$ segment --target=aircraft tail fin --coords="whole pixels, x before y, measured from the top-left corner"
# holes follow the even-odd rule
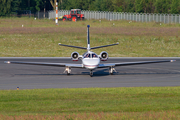
[[[90,25],[87,25],[87,50],[89,51],[91,49],[90,46],[90,42],[89,31]]]

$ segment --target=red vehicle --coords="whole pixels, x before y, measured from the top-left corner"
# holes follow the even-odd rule
[[[63,16],[63,21],[68,21],[66,20],[74,21],[74,22],[78,20],[84,20],[84,14],[81,14],[81,9],[71,9],[70,14],[66,15]]]

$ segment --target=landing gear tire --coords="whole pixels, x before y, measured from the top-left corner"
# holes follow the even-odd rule
[[[111,69],[109,69],[109,74],[112,75],[113,75],[113,71],[112,73]]]
[[[113,75],[113,71],[111,67],[109,69],[109,74],[112,75]]]
[[[64,73],[66,72],[68,76],[69,74],[70,76],[71,70],[71,68],[67,67],[66,66]]]
[[[109,67],[109,74],[112,75],[113,75],[113,72],[117,72],[114,67]]]
[[[93,77],[93,72],[91,70],[90,74],[90,77]]]

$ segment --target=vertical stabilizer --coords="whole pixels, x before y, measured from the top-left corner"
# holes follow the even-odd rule
[[[90,25],[87,25],[87,50],[90,51],[90,42],[89,35],[89,31]]]

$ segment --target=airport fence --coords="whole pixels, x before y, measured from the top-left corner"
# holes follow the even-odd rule
[[[39,19],[45,18],[49,18],[49,12],[42,12],[38,11],[34,16],[38,18]]]
[[[82,10],[82,12],[80,13],[84,14],[85,19],[98,19],[98,20],[102,19],[113,20],[125,20],[141,22],[154,22],[171,23],[179,23],[180,25],[180,14],[165,14],[149,13],[134,13],[118,12],[101,11],[94,11]],[[55,17],[56,11],[52,10],[53,11],[48,11],[48,15],[47,15],[49,19],[55,19]],[[70,10],[59,10],[58,12],[58,16],[62,16],[66,14],[70,14]]]

